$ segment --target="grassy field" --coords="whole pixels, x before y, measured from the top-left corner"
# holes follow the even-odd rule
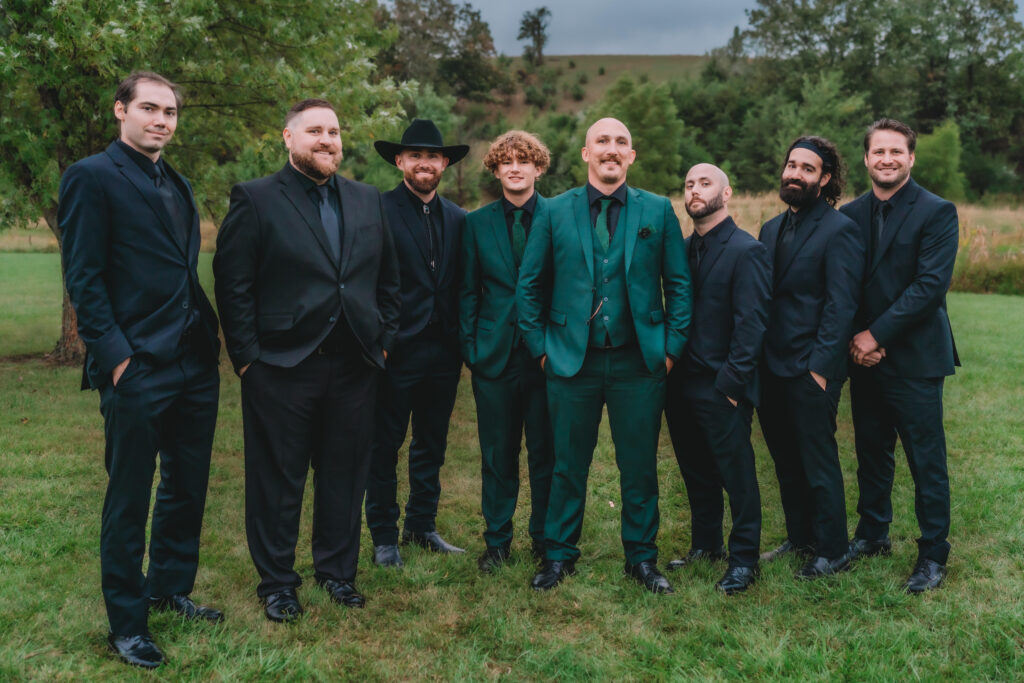
[[[242,441],[238,383],[224,361],[222,393],[196,596],[227,611],[221,627],[187,625],[165,614],[152,619],[151,628],[170,661],[155,676],[170,680],[586,679],[1007,680],[1024,678],[1024,439],[1019,420],[1024,404],[1024,359],[1017,340],[1024,338],[1024,298],[953,293],[949,305],[964,368],[947,383],[946,400],[953,506],[952,552],[947,586],[936,593],[912,599],[899,590],[915,558],[912,485],[904,461],[897,468],[893,556],[866,561],[839,578],[806,584],[794,581],[795,561],[766,564],[761,582],[746,595],[726,599],[711,588],[724,568],[701,566],[674,576],[675,596],[651,596],[622,576],[618,485],[608,433],[604,430],[591,476],[579,575],[549,594],[535,594],[527,585],[533,571],[524,543],[517,546],[523,558],[492,578],[479,575],[474,562],[482,546],[475,411],[466,377],[460,387],[443,481],[439,528],[447,538],[471,550],[466,556],[442,557],[407,548],[405,570],[396,572],[373,568],[366,533],[358,580],[369,601],[365,611],[336,608],[312,582],[308,506],[299,541],[298,570],[308,583],[299,591],[308,613],[294,626],[266,622],[255,596],[256,577],[244,542]],[[104,485],[101,421],[96,393],[78,391],[80,369],[49,366],[41,357],[56,337],[60,269],[54,254],[0,254],[0,548],[0,680],[149,680],[151,675],[122,666],[105,650],[106,623],[99,586],[98,532]],[[663,563],[689,548],[689,512],[666,432],[659,453],[662,524],[659,538]],[[764,509],[764,547],[780,542],[784,529],[772,465],[755,426],[755,444]],[[843,398],[839,436],[852,526],[855,513],[855,472],[848,402]],[[517,538],[525,538],[526,509],[516,519]],[[202,256],[202,274],[209,286],[210,256]]]

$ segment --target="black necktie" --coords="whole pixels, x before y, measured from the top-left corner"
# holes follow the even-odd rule
[[[437,225],[432,213],[428,204],[423,204],[424,221],[428,240],[429,247],[428,251],[429,257],[429,265],[431,272],[436,272],[437,268],[439,248],[439,236],[437,230]]]
[[[876,243],[880,244],[884,234],[885,222],[892,206],[886,201],[876,203],[875,222],[875,233]]]
[[[319,211],[321,220],[332,254],[339,263],[340,261],[341,248],[339,230],[338,216],[331,204],[328,197],[328,188],[326,184],[316,186],[319,194]]]
[[[187,244],[188,228],[185,219],[185,210],[182,205],[183,201],[173,182],[166,176],[162,165],[157,164],[156,168],[157,174],[153,179],[162,201],[170,217],[173,229],[182,244]]]
[[[701,264],[703,259],[706,254],[707,248],[706,240],[702,238],[698,243],[697,254],[697,265],[699,270]]]

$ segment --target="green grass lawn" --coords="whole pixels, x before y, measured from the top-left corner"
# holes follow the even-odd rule
[[[622,576],[618,482],[606,428],[592,470],[579,574],[548,594],[536,594],[527,586],[533,571],[526,542],[516,546],[521,558],[492,578],[479,575],[474,562],[482,546],[475,412],[467,377],[459,389],[438,524],[446,538],[471,550],[464,556],[438,556],[406,548],[406,568],[399,572],[374,569],[365,532],[358,582],[369,601],[364,611],[335,607],[312,582],[309,508],[303,518],[297,565],[307,583],[299,590],[308,614],[289,627],[267,622],[255,596],[256,577],[244,540],[242,439],[238,383],[224,361],[220,414],[195,597],[226,610],[223,626],[190,625],[164,614],[151,619],[151,629],[170,660],[155,676],[170,680],[510,679],[578,679],[1007,680],[1024,678],[1024,431],[1020,426],[1024,407],[1023,298],[953,294],[949,304],[964,368],[945,385],[954,522],[949,576],[942,590],[915,599],[899,590],[916,556],[913,492],[905,461],[897,466],[893,556],[863,561],[855,570],[834,579],[798,584],[793,560],[765,565],[762,580],[746,595],[726,598],[711,588],[725,567],[699,566],[671,576],[676,595],[652,596]],[[3,358],[0,369],[0,680],[152,680],[152,675],[121,665],[105,649],[106,622],[99,584],[98,533],[104,487],[102,426],[96,393],[78,391],[80,369],[51,367],[45,361]],[[53,345],[59,321],[59,268],[54,255],[0,255],[0,355],[43,353]],[[689,548],[689,512],[666,432],[659,453],[662,563]],[[777,485],[760,435],[755,438],[765,517],[762,546],[772,546],[784,537]],[[843,397],[839,435],[852,528],[855,517],[855,471],[848,401]],[[516,519],[517,538],[526,539],[526,509]]]

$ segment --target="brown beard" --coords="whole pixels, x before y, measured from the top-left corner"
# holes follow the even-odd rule
[[[294,166],[301,172],[311,178],[319,180],[324,180],[336,173],[340,163],[341,157],[341,153],[334,157],[333,161],[327,162],[319,162],[314,155],[317,150],[313,150],[308,153],[292,152],[291,156]]]
[[[440,182],[440,174],[433,175],[433,178],[426,180],[418,180],[416,177],[416,167],[404,173],[404,179],[412,189],[421,194],[429,194],[437,188]]]
[[[710,215],[721,209],[724,205],[724,198],[722,192],[720,194],[704,202],[704,206],[699,209],[691,210],[690,203],[685,206],[686,211],[689,216],[694,219],[700,219]]]

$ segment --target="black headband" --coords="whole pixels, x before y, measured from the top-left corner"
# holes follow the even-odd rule
[[[822,160],[823,165],[834,166],[835,162],[833,155],[824,151],[818,146],[812,142],[807,140],[801,140],[791,146],[790,152],[794,149],[800,148],[809,150],[817,155]]]

